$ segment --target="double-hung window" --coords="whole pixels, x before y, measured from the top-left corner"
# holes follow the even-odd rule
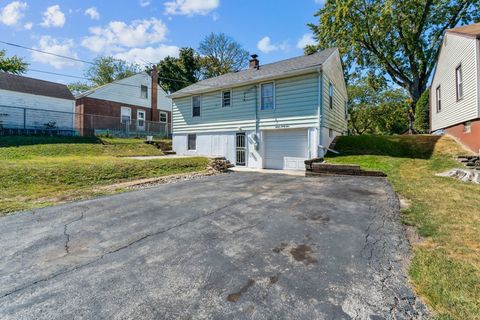
[[[232,103],[231,91],[223,91],[222,94],[222,107],[229,107],[233,104]]]
[[[168,118],[168,114],[165,112],[160,112],[159,117],[160,122],[165,123],[167,122]]]
[[[188,146],[188,150],[196,150],[196,134],[188,134],[187,138],[188,140],[187,142]]]
[[[120,122],[123,124],[131,124],[132,113],[131,112],[131,108],[127,107],[121,107],[121,115]]]
[[[330,83],[329,86],[329,105],[330,109],[333,109],[333,101],[334,91],[334,87],[332,83]]]
[[[146,99],[148,99],[148,87],[144,85],[141,85],[141,98]]]
[[[436,89],[436,109],[437,113],[441,112],[442,105],[441,104],[441,88],[439,85]]]
[[[270,83],[261,84],[261,110],[270,110],[274,109],[275,105],[274,106],[275,90],[274,82],[270,82]]]
[[[201,113],[201,96],[193,96],[192,99],[192,116],[195,117],[200,117]]]
[[[457,101],[461,100],[463,97],[463,80],[462,67],[461,65],[456,68],[456,87]]]

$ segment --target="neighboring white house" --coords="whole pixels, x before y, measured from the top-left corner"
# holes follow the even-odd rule
[[[234,164],[254,168],[291,169],[304,170],[304,160],[323,156],[325,150],[337,135],[341,135],[347,132],[347,93],[340,56],[337,49],[329,49],[311,55],[303,56],[265,65],[260,65],[256,55],[252,56],[249,69],[201,81],[172,94],[173,106],[173,149],[180,155],[224,156]]]
[[[55,128],[65,130],[74,130],[74,120],[75,100],[71,92],[65,85],[52,82],[46,81],[0,72],[0,124],[3,128],[24,129],[40,129]]]
[[[479,98],[480,92],[479,88],[480,74],[480,23],[469,25],[447,30],[441,48],[431,86],[430,97],[431,131],[442,129],[454,137],[465,146],[475,152],[480,152],[480,109]]]
[[[127,128],[129,132],[142,133],[155,135],[161,133],[169,135],[171,131],[171,100],[167,98],[167,94],[158,84],[158,75],[156,69],[152,69],[151,72],[142,72],[87,91],[76,96],[77,128],[83,134],[89,134],[103,130],[118,130]]]

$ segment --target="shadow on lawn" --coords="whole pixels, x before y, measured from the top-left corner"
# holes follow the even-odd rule
[[[385,156],[403,158],[426,159],[430,159],[433,153],[436,144],[441,136],[426,135],[396,136],[378,136],[367,135],[363,136],[351,136],[339,137],[334,149],[342,153],[339,155],[329,154],[329,157],[335,157],[351,155],[370,155]]]
[[[0,136],[0,147],[15,147],[31,145],[50,144],[103,144],[103,141],[97,137],[72,137],[50,136]]]

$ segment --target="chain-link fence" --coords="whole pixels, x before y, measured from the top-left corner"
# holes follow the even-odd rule
[[[170,127],[169,123],[163,122],[154,122],[143,119],[133,119],[129,117],[117,117],[75,113],[51,110],[18,107],[6,106],[0,106],[0,135],[52,135],[75,136],[85,136],[104,135],[118,137],[130,137],[145,136],[166,137],[170,136]]]

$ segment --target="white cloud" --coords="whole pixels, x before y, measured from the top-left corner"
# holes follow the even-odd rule
[[[185,15],[189,16],[198,15],[206,15],[220,6],[220,0],[174,0],[172,1],[165,2],[165,13],[173,15]]]
[[[4,7],[0,10],[0,23],[1,23],[8,26],[13,26],[17,24],[24,16],[24,13],[28,7],[27,3],[25,2],[15,1],[10,3]]]
[[[275,51],[282,50],[287,50],[289,45],[285,42],[277,44],[273,44],[270,38],[271,37],[266,36],[259,40],[257,44],[257,48],[262,52],[267,54]]]
[[[63,27],[65,23],[66,20],[65,15],[61,10],[59,5],[55,5],[48,7],[46,11],[43,14],[43,21],[41,25],[48,28],[49,27]]]
[[[114,56],[119,59],[120,59],[143,66],[153,63],[157,63],[161,60],[168,56],[174,57],[178,57],[179,53],[179,47],[175,46],[171,46],[163,44],[155,48],[154,47],[138,48],[134,48],[129,50],[125,52],[119,53]]]
[[[33,27],[33,23],[31,22],[26,22],[28,23],[24,24],[24,29],[27,30],[31,30]]]
[[[168,30],[166,26],[162,21],[155,18],[140,20],[133,20],[128,26],[125,22],[119,21],[113,21],[104,27],[92,27],[89,30],[92,35],[84,38],[81,44],[88,49],[96,53],[108,53],[122,51],[125,47],[129,48],[140,47],[157,43],[164,41]]]
[[[34,47],[36,49],[55,54],[74,58],[78,59],[78,55],[72,50],[74,46],[74,41],[70,39],[67,39],[62,42],[50,36],[44,35],[46,36],[41,36],[39,41],[38,46]],[[39,52],[32,52],[32,59],[35,61],[46,64],[49,64],[55,68],[60,69],[66,66],[74,66],[80,64],[77,62],[63,58],[50,55]]]
[[[304,34],[298,41],[297,44],[297,48],[302,49],[302,50],[308,45],[314,45],[316,42],[313,36],[314,35],[310,33],[306,33],[308,34]]]
[[[147,0],[140,0],[139,3],[141,7],[145,7],[150,5],[151,3],[151,1]]]
[[[84,14],[88,16],[93,20],[98,20],[100,19],[100,15],[96,7],[91,7],[87,9],[86,9]]]

